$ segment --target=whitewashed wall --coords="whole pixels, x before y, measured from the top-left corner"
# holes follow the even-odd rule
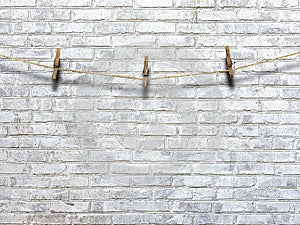
[[[242,72],[237,72],[233,81],[229,81],[226,74],[208,75],[150,82],[148,90],[143,89],[142,82],[114,78],[62,72],[59,83],[55,84],[51,81],[52,70],[3,59],[0,62],[0,224],[300,224],[300,160],[299,156],[300,140],[300,60],[299,56],[284,60],[250,68]],[[0,53],[52,65],[56,47],[62,47],[61,66],[83,70],[90,70],[129,75],[142,76],[143,61],[146,54],[150,59],[151,77],[174,74],[225,69],[225,45],[229,45],[236,66],[300,50],[300,13],[298,0],[64,0],[0,0]]]

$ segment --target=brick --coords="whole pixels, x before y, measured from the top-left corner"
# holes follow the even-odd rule
[[[177,177],[173,178],[173,185],[176,186],[180,186],[197,187],[210,187],[213,185],[213,181],[212,177],[196,176],[175,176]]]
[[[41,188],[46,188],[49,186],[50,180],[49,178],[41,177],[23,176],[19,176],[11,175],[9,179],[9,186],[16,187]]]
[[[136,31],[142,33],[174,33],[175,31],[175,25],[174,23],[170,23],[152,22],[141,22],[136,25]]]
[[[176,8],[177,7],[182,8],[180,7],[193,8],[210,8],[215,6],[215,2],[211,0],[207,1],[201,1],[185,0],[179,0],[175,1]]]
[[[142,36],[130,36],[122,37],[116,36],[118,37],[113,36],[111,40],[112,40],[112,44],[116,46],[144,46],[142,47],[149,46],[153,46],[155,42],[155,37],[148,35],[144,35]]]
[[[199,174],[233,174],[235,169],[235,166],[228,164],[194,164],[193,167],[194,173]]]
[[[155,173],[156,174],[190,174],[192,169],[191,165],[181,164],[179,163],[175,165],[166,163],[163,163],[165,164],[151,166],[150,168],[151,172]]]
[[[154,17],[156,20],[169,21],[179,21],[177,20],[184,21],[191,21],[195,19],[195,12],[189,10],[185,10],[179,9],[181,10],[157,10],[153,11],[154,15]]]
[[[53,187],[58,188],[56,187],[62,188],[79,187],[84,187],[88,185],[89,181],[88,182],[88,177],[82,176],[74,176],[70,177],[62,176],[64,177],[59,176],[55,176],[57,177],[51,177],[50,182],[50,187]]]
[[[279,190],[278,196],[280,196],[277,198],[281,199],[288,200],[295,200],[299,199],[300,193],[300,191],[297,189],[283,189]]]
[[[7,174],[28,174],[29,170],[29,166],[25,164],[18,164],[6,163],[2,163],[0,166],[0,173],[2,174],[6,173]]]
[[[3,122],[7,123],[6,122],[8,123],[16,121],[15,120],[15,113],[11,111],[0,111],[0,120],[3,124]]]
[[[131,157],[131,155],[129,151],[125,150],[123,151],[102,151],[100,155],[99,152],[100,151],[90,151],[90,160],[93,161],[101,162],[102,161],[129,161]]]
[[[258,177],[257,180],[257,186],[260,187],[273,187],[288,188],[292,188],[297,186],[297,182],[295,178],[293,177],[283,177],[280,176],[276,177],[272,177],[268,178],[264,177]]]
[[[170,176],[156,176],[148,175],[144,175],[142,176],[136,176],[132,178],[131,182],[133,187],[150,187],[150,186],[154,187],[159,186],[163,187],[167,186],[167,187],[171,186],[172,180],[171,178],[170,180]]]
[[[108,0],[96,0],[95,3],[96,6],[101,7],[129,7],[133,5],[133,0],[116,0],[112,1]]]
[[[300,165],[279,165],[277,166],[276,167],[276,173],[281,174],[296,174],[298,173],[300,168],[299,169]]]
[[[172,154],[171,152],[166,151],[162,150],[164,151],[150,151],[152,152],[146,151],[137,151],[133,152],[133,160],[136,161],[150,161],[154,162],[163,161],[167,161],[171,160]]]
[[[2,109],[7,109],[7,110],[11,109],[18,108],[18,110],[37,110],[38,108],[38,102],[36,100],[26,99],[5,99],[3,100],[2,101]]]
[[[30,162],[37,162],[46,161],[47,153],[46,151],[38,151],[32,150],[34,151],[26,150],[12,150],[8,152],[9,161]]]
[[[237,174],[274,174],[274,167],[273,165],[265,164],[258,164],[254,165],[248,164],[244,164],[240,165],[236,165]]]
[[[123,10],[118,10],[116,14],[116,19],[121,20],[147,20],[154,19],[153,10],[148,10],[142,9],[144,10],[138,9],[121,9]]]
[[[43,224],[50,223],[56,223],[61,224],[66,223],[66,215],[54,214],[41,214],[37,215],[38,214],[31,216],[31,221],[33,221],[35,223],[39,223]]]
[[[198,126],[194,126],[188,125],[190,126],[179,127],[179,131],[180,135],[186,136],[185,135],[189,136],[191,135],[195,136],[194,135],[200,136],[203,135],[208,136],[212,136],[216,135],[217,131],[217,129],[213,127],[209,126],[204,126],[204,125],[200,127]]]
[[[74,20],[78,20],[82,21],[83,20],[101,20],[108,19],[110,15],[110,12],[106,10],[98,9],[96,10],[78,10],[74,11],[73,16],[72,14],[72,19]]]
[[[171,214],[173,215],[160,213],[155,215],[155,223],[175,224],[191,224],[192,222],[192,218],[187,216],[184,214]]]
[[[66,165],[58,164],[37,164],[32,166],[32,170],[33,174],[52,174],[54,175],[63,174],[67,168]]]
[[[53,202],[50,207],[50,212],[54,213],[65,212],[73,213],[78,212],[86,212],[88,211],[88,207],[89,203],[87,202],[75,202],[71,201],[73,202]]]
[[[190,37],[180,36],[160,36],[157,41],[158,45],[158,46],[163,47],[177,46],[184,47],[189,47],[194,46],[195,43],[194,38]]]
[[[250,202],[231,202],[227,201],[225,202],[219,202],[214,204],[214,208],[215,212],[219,213],[223,213],[225,212],[230,213],[234,213],[232,212],[238,213],[253,212],[254,210],[254,204]]]
[[[83,164],[72,164],[68,165],[68,172],[71,174],[106,174],[108,170],[107,165],[105,164],[96,164],[87,163]]]
[[[204,214],[200,215],[196,215],[195,218],[195,222],[198,224],[206,224],[210,223],[217,224],[233,224],[234,222],[234,216],[229,214]]]
[[[6,200],[15,199],[13,200],[20,199],[24,199],[28,198],[28,194],[27,190],[23,189],[24,190],[20,189],[14,189],[8,188],[10,189],[1,189],[1,193],[0,194],[1,200]]]
[[[153,135],[164,135],[168,136],[171,135],[175,135],[176,133],[176,127],[172,126],[168,126],[166,125],[163,127],[158,128],[160,127],[153,125],[149,126],[145,126],[139,126],[137,127],[137,131],[140,135],[144,136]]]
[[[28,39],[28,43],[32,46],[38,47],[41,46],[48,46],[55,47],[65,45],[67,45],[68,40],[67,39],[65,36],[58,35],[52,36],[42,35],[38,35],[40,36],[29,36]]]
[[[133,33],[134,31],[134,23],[132,22],[101,22],[96,24],[95,29],[96,33],[101,34],[112,34],[125,33],[123,34]]]
[[[242,1],[237,1],[221,0],[220,2],[220,6],[223,7],[241,7],[239,6],[248,7],[254,7],[256,5],[254,0],[247,0],[240,2]]]
[[[12,31],[16,33],[24,33],[28,34],[37,33],[47,33],[51,32],[51,27],[49,23],[45,22],[25,22],[23,23],[13,23],[12,26]]]
[[[92,109],[93,107],[93,102],[89,100],[85,99],[57,99],[56,102],[56,107],[55,109],[59,111],[72,110],[77,110]]]
[[[224,110],[233,111],[241,111],[239,110],[246,111],[259,111],[260,109],[260,102],[256,101],[249,101],[248,99],[247,104],[242,104],[245,102],[241,101],[226,101],[222,102],[221,108]]]
[[[286,212],[294,212],[295,210],[295,205],[294,203],[286,202],[257,202],[256,204],[256,208],[257,212],[277,212],[281,213]]]
[[[96,202],[92,204],[92,208],[91,210],[95,212],[100,212],[104,211],[111,212],[127,212],[128,210],[128,205],[126,205],[126,202],[122,201],[116,201],[112,202],[108,201],[106,202]]]
[[[295,0],[284,1],[282,0],[276,2],[269,0],[265,0],[261,2],[259,2],[259,6],[263,8],[277,8],[290,7],[288,8],[296,7],[298,6],[298,2]]]
[[[197,11],[197,20],[200,21],[232,21],[234,17],[235,19],[237,14],[236,10],[232,9],[230,11],[226,10],[217,10],[205,9],[201,9]]]
[[[269,10],[268,9],[268,13],[263,13],[260,11],[253,9],[240,9],[237,14],[239,19],[241,20],[260,21],[274,21],[278,19],[278,15],[276,12]]]
[[[110,171],[114,174],[145,174],[149,173],[149,167],[148,165],[138,164],[132,164],[134,165],[128,164],[119,164],[115,163],[110,166]]]
[[[75,23],[58,23],[56,22],[51,24],[52,26],[52,30],[53,32],[62,33],[90,33],[93,31],[94,27],[94,25],[87,23],[79,23],[81,22]]]
[[[247,177],[240,177],[222,176],[224,177],[219,177],[216,181],[216,186],[221,187],[251,187],[255,186],[256,182],[256,180],[255,178]]]
[[[211,212],[212,210],[212,205],[211,203],[199,202],[189,202],[185,201],[183,202],[174,202],[172,205],[172,211],[179,212],[202,212],[200,213]]]
[[[27,39],[27,37],[14,35],[15,36],[2,35],[2,38],[1,36],[0,42],[1,46],[22,46],[26,43]]]
[[[138,212],[140,211],[159,212],[169,211],[170,210],[170,206],[168,202],[166,202],[162,201],[158,203],[159,202],[149,201],[135,201],[133,205],[133,209]]]
[[[129,186],[130,180],[128,176],[109,176],[105,175],[107,176],[93,176],[91,179],[91,186],[96,187],[107,187],[122,186],[124,187]]]
[[[44,212],[48,211],[49,207],[50,206],[46,203],[38,202],[32,202],[18,201],[15,201],[11,202],[2,202],[1,206],[4,208],[0,211],[13,212]]]
[[[28,18],[29,10],[25,9],[1,9],[0,12],[0,19],[3,20],[16,20],[20,19],[25,20]],[[17,1],[16,4],[18,4]]]
[[[27,214],[29,213],[19,214],[13,213],[9,213],[5,212],[0,214],[0,219],[1,223],[7,223],[20,224],[29,223],[30,219],[30,215]]]
[[[110,46],[110,38],[106,37],[96,37],[98,38],[92,37],[74,37],[71,42],[75,46]],[[85,56],[84,58],[86,58]]]
[[[50,9],[43,8],[45,9],[34,9],[30,10],[30,18],[34,20],[69,20],[70,18],[70,10],[58,9],[54,10]]]
[[[5,7],[19,7],[34,6],[36,5],[36,1],[34,0],[25,0],[21,2],[16,1],[12,0],[7,0],[9,1],[3,1],[5,2],[1,1],[0,4],[0,6]]]
[[[68,191],[66,190],[60,190],[50,189],[48,190],[38,190],[30,191],[30,199],[35,200],[68,200]]]
[[[74,48],[70,49],[63,49],[63,52],[66,57],[64,58],[71,59],[92,59],[94,54],[94,51],[91,49]],[[64,90],[66,88],[65,86]],[[60,91],[62,90],[57,90]]]
[[[0,26],[0,31],[1,35],[3,32],[4,34],[8,32],[9,32],[10,28],[10,25],[5,23],[0,23],[1,28]]]
[[[267,126],[261,126],[260,129],[260,133],[265,136],[274,136],[272,137],[281,136],[285,136],[289,137],[298,136],[299,134],[299,130],[300,130],[299,126],[291,126],[279,125],[277,126],[271,126],[265,127]]]
[[[219,152],[216,156],[216,161],[225,161],[229,162],[234,161],[264,161],[264,158],[259,157],[257,156],[264,155],[264,153],[262,154],[258,152],[227,152],[223,151],[225,152]],[[267,157],[266,161],[272,161],[271,157],[273,157],[273,155],[271,154],[267,154],[266,159]]]
[[[277,199],[278,194],[275,188],[248,188],[244,189],[240,189],[235,191],[234,194],[234,198],[240,200],[266,200]]]
[[[190,23],[192,24],[186,23],[182,24],[178,24],[176,28],[177,32],[187,34],[185,33],[202,34],[211,34],[215,27],[215,25],[209,23],[207,24],[198,24]]]
[[[112,199],[146,199],[150,197],[151,192],[147,190],[139,188],[140,189],[135,188],[125,189],[127,190],[115,188],[114,189],[110,191]]]
[[[276,219],[276,216],[270,215],[238,215],[237,218],[237,224],[266,224],[275,223]]]
[[[136,4],[140,7],[155,7],[153,8],[158,7],[171,7],[172,5],[172,0],[167,0],[163,2],[158,2],[154,0],[150,0],[146,2],[141,0],[135,0]]]
[[[198,188],[192,189],[193,195],[193,200],[200,200],[198,201],[207,200],[211,200],[215,199],[217,195],[217,191],[216,189],[211,187],[212,188]]]
[[[0,150],[0,161],[4,161],[7,160],[7,152],[3,150]]]
[[[234,189],[230,189],[230,188],[228,189],[218,189],[218,191],[216,193],[216,199],[224,199],[228,200],[233,198],[234,193]]]
[[[236,136],[241,137],[258,136],[259,132],[258,127],[252,126],[240,126],[236,127],[236,126],[227,125],[227,126],[221,128],[221,132],[220,130],[221,135],[233,137]]]
[[[84,7],[91,6],[91,1],[89,0],[82,0],[84,1],[78,0],[53,0],[53,6],[57,6],[70,7]]]

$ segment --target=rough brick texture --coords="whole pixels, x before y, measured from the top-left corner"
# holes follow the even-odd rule
[[[150,82],[148,90],[143,89],[142,82],[82,74],[62,73],[60,81],[56,84],[51,81],[52,71],[31,65],[0,59],[0,224],[300,224],[300,62],[300,56],[246,69],[235,74],[234,82],[230,82],[225,74],[207,75]],[[84,70],[92,70],[110,73],[142,75],[144,56],[149,55],[152,77],[183,72],[191,73],[225,68],[225,45],[230,45],[234,65],[239,66],[255,61],[297,51],[300,46],[300,19],[299,0],[42,0],[0,0],[0,53],[52,65],[56,47],[62,47],[61,66]]]

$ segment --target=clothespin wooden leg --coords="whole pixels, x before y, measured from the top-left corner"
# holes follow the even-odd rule
[[[52,77],[53,80],[57,80],[58,71],[59,71],[58,69],[60,65],[60,48],[57,48],[56,55],[54,62],[54,69]]]
[[[234,71],[232,66],[233,66],[230,54],[230,47],[228,46],[225,47],[226,53],[226,62],[228,70],[230,77],[230,78],[234,78]]]
[[[147,55],[145,58],[144,64],[144,68],[143,73],[144,79],[143,81],[144,87],[147,87],[149,72],[149,60]]]

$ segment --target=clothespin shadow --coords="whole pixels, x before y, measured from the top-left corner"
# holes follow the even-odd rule
[[[234,79],[234,73],[233,64],[231,58],[230,52],[230,48],[229,46],[225,46],[226,56],[226,65],[228,70],[226,78],[227,78],[228,85],[232,88],[234,88],[235,84],[234,81],[233,77]]]
[[[54,60],[54,68],[52,76],[52,88],[55,92],[56,91],[59,85],[59,83],[61,79],[60,75],[61,73],[60,69],[59,71],[60,61],[60,52],[61,52],[60,48],[57,48],[56,52],[56,56]]]
[[[144,62],[143,77],[144,77],[143,80],[143,97],[146,98],[148,97],[149,88],[148,90],[149,82],[149,78],[148,80],[150,72],[149,65],[149,60],[148,56],[146,56]]]

